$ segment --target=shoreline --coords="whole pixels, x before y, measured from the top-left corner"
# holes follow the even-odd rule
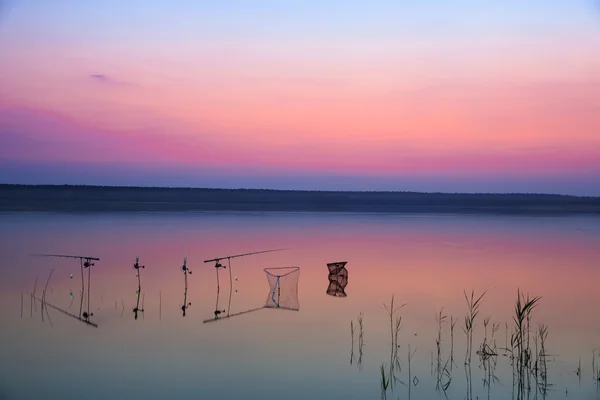
[[[586,197],[545,194],[487,194],[396,192],[310,191],[244,189],[164,188],[49,185],[12,185],[0,184],[0,211],[11,212],[37,211],[54,212],[173,212],[199,211],[220,212],[292,212],[386,214],[473,214],[526,215],[600,215],[600,197]]]

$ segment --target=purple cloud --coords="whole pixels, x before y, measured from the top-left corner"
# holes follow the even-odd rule
[[[95,81],[103,84],[117,86],[137,86],[132,83],[123,81],[119,81],[109,77],[107,75],[101,74],[92,74],[88,76]]]

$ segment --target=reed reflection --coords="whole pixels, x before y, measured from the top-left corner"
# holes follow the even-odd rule
[[[363,371],[362,370],[364,339],[364,332],[363,313],[361,312],[358,317],[355,325],[353,319],[350,323],[351,339],[350,365],[352,365],[356,360],[359,371]],[[354,338],[356,329],[358,330],[357,334],[358,344],[358,360],[354,354]]]

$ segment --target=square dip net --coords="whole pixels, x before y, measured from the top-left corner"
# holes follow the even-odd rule
[[[298,291],[299,273],[299,267],[283,267],[281,268],[264,268],[270,288],[269,293],[264,308],[279,308],[298,311],[299,309]]]
[[[266,302],[262,307],[255,308],[235,313],[228,314],[224,316],[219,316],[215,313],[215,317],[202,322],[206,323],[229,318],[234,316],[252,312],[267,308],[274,309],[272,308],[299,311],[298,288],[300,269],[297,265],[293,267],[267,268],[264,269],[269,286]]]

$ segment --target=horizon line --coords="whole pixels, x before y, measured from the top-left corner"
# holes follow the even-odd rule
[[[90,188],[121,189],[149,189],[178,190],[182,189],[191,190],[236,191],[255,191],[278,192],[308,192],[331,193],[366,193],[405,194],[438,195],[488,196],[492,195],[499,196],[543,196],[596,199],[600,199],[600,196],[578,195],[551,193],[529,192],[428,192],[422,191],[384,190],[336,190],[308,189],[278,189],[256,188],[228,188],[206,187],[174,186],[156,186],[122,185],[104,185],[82,184],[26,184],[0,183],[0,188],[9,186],[26,187],[67,187]]]

